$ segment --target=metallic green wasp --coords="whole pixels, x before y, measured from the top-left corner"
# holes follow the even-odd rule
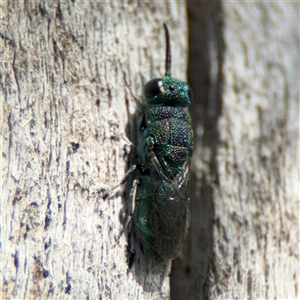
[[[146,102],[143,106],[143,119],[141,125],[138,151],[142,164],[133,166],[129,172],[138,169],[141,173],[140,178],[133,181],[130,197],[134,205],[133,222],[141,242],[146,249],[162,259],[173,259],[177,257],[182,247],[189,223],[188,192],[189,172],[190,162],[193,150],[194,140],[190,116],[187,109],[191,101],[191,94],[187,84],[171,76],[171,56],[169,32],[167,27],[164,23],[166,38],[166,72],[164,77],[152,79],[144,87]]]

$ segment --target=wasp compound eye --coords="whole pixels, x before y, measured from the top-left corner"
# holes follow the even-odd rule
[[[146,83],[144,87],[144,94],[146,98],[151,98],[156,96],[164,92],[163,83],[162,79],[160,78],[155,78]]]

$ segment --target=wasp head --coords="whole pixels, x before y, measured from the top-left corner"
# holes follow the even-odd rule
[[[157,105],[176,106],[185,107],[189,105],[191,101],[191,93],[189,87],[186,83],[175,78],[171,77],[171,55],[170,38],[168,29],[165,23],[164,25],[166,40],[166,55],[165,66],[166,70],[164,78],[155,78],[146,83],[144,90],[144,94],[146,98],[147,103],[151,105]]]
[[[162,78],[157,78],[153,79],[146,83],[144,90],[144,94],[146,98],[147,103],[151,105],[158,105],[177,106],[184,107],[188,106],[191,102],[191,92],[187,83],[184,82],[172,77],[166,76]]]

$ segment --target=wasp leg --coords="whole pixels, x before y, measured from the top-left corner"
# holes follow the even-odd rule
[[[139,183],[139,179],[137,179],[133,181],[133,184],[130,193],[129,197],[130,201],[129,202],[129,206],[128,213],[125,220],[123,228],[120,233],[118,238],[120,238],[123,234],[132,220],[135,208],[135,204],[137,192],[138,187]]]
[[[133,165],[127,172],[121,182],[121,183],[115,186],[109,190],[108,191],[104,189],[101,189],[97,192],[100,194],[102,194],[102,198],[105,200],[113,191],[121,185],[125,183],[128,179],[131,174],[132,173],[138,168],[137,165]]]
[[[131,174],[137,169],[137,165],[133,165],[126,173],[124,177],[121,182],[121,184],[124,184],[128,179]]]
[[[124,229],[126,229],[128,225],[132,219],[133,215],[135,211],[135,205],[137,197],[137,191],[139,183],[139,179],[135,179],[133,182],[133,183],[129,196],[130,201],[129,206],[129,211],[127,219],[125,223]]]

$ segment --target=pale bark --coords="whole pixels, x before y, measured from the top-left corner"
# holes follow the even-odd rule
[[[127,204],[126,193],[112,194],[104,201],[99,190],[112,188],[120,182],[126,170],[135,160],[128,138],[136,142],[135,98],[142,99],[142,86],[149,79],[163,75],[165,42],[162,23],[166,22],[170,28],[173,58],[173,76],[186,80],[188,41],[186,3],[170,2],[136,3],[81,1],[28,1],[24,3],[12,1],[1,4],[1,126],[2,191],[1,200],[1,281],[2,299],[67,299],[166,299],[170,297],[169,284],[170,263],[159,263],[142,251],[134,235],[128,240],[128,228],[124,228]],[[234,2],[199,2],[188,3],[190,35],[189,81],[194,93],[192,112],[196,135],[196,141],[192,172],[191,197],[192,219],[188,238],[183,253],[174,263],[172,271],[172,299],[296,299],[299,295],[299,172],[298,148],[299,138],[299,4],[286,3]],[[128,246],[136,255],[128,257]]]
[[[220,3],[212,1],[207,3],[189,2],[190,51],[189,81],[194,92],[194,105],[192,109],[197,134],[193,168],[194,178],[192,188],[192,219],[189,239],[182,259],[174,262],[172,293],[175,299],[299,299],[299,85],[299,3],[246,1],[224,1]],[[203,140],[201,133],[204,126]]]
[[[136,110],[135,98],[141,98],[143,84],[149,79],[164,75],[164,58],[165,46],[163,22],[168,23],[173,41],[173,74],[186,80],[186,4],[173,2],[136,3],[81,1],[11,1],[2,3],[1,12],[1,105],[2,185],[1,208],[2,226],[1,281],[2,299],[70,299],[169,299],[169,280],[170,262],[158,263],[146,254],[141,254],[137,241],[133,248],[137,252],[130,270],[127,261],[127,229],[123,233],[126,198],[113,194],[108,200],[102,200],[101,189],[109,189],[120,183],[128,164],[132,163],[129,159],[130,144],[126,136],[126,127],[130,139],[136,130],[131,116]]]

